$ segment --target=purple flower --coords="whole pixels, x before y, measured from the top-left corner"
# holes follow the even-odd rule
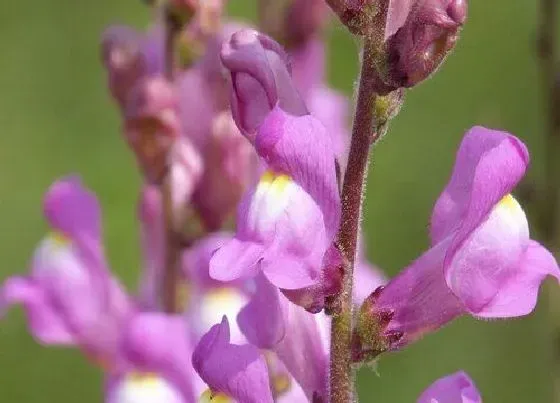
[[[189,337],[190,332],[184,318],[179,315],[170,315],[159,313],[139,313],[132,318],[123,329],[118,353],[125,364],[110,373],[106,393],[106,403],[139,403],[153,401],[185,403],[193,402],[202,389],[202,383],[196,374],[190,362],[193,344]]]
[[[55,182],[47,192],[44,201],[44,214],[53,231],[40,242],[33,257],[30,274],[26,276],[15,276],[8,279],[0,289],[0,313],[13,303],[22,303],[27,313],[31,333],[42,344],[63,344],[81,346],[94,360],[104,361],[113,356],[121,327],[133,310],[133,306],[116,279],[110,276],[105,259],[101,242],[100,208],[94,195],[84,188],[78,178],[70,177]]]
[[[432,247],[388,284],[371,295],[361,309],[363,341],[385,339],[381,346],[369,345],[373,349],[397,348],[417,339],[424,333],[435,330],[461,314],[469,314],[479,318],[502,318],[526,315],[534,309],[540,284],[548,274],[560,279],[558,266],[552,255],[540,244],[530,239],[527,220],[520,206],[510,193],[525,173],[529,160],[528,152],[520,140],[504,132],[475,127],[467,133],[460,147],[451,179],[435,205],[431,222]]]
[[[482,403],[482,399],[475,385],[468,375],[462,371],[444,377],[434,382],[429,388],[424,391],[417,401],[417,403]]]
[[[250,343],[260,348],[274,351],[291,374],[301,387],[310,401],[316,396],[326,401],[327,397],[326,391],[328,363],[328,318],[322,314],[311,314],[300,307],[291,303],[263,276],[258,276],[256,280],[256,290],[251,300],[238,315],[238,324]]]
[[[269,382],[268,370],[264,359],[259,352],[257,348],[251,345],[236,345],[230,343],[229,323],[224,316],[221,323],[214,325],[202,338],[196,347],[192,357],[192,363],[197,372],[210,388],[209,395],[214,396],[229,397],[244,403],[273,403]]]
[[[252,141],[260,126],[269,113],[278,105],[285,111],[295,116],[307,115],[307,110],[291,79],[287,55],[279,44],[269,37],[252,30],[246,29],[233,34],[229,42],[224,43],[221,54],[222,63],[230,71],[232,88],[231,95],[231,107],[234,119],[242,133]]]
[[[279,288],[292,290],[308,287],[324,281],[322,269],[326,252],[332,243],[339,221],[340,205],[332,147],[323,127],[318,121],[309,115],[294,117],[276,107],[264,121],[255,140],[255,146],[258,154],[267,164],[267,168],[256,187],[246,194],[239,207],[236,237],[216,252],[211,261],[210,274],[213,278],[223,281],[252,277],[262,270],[268,279]]]

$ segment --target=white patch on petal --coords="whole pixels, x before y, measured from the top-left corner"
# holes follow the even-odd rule
[[[59,233],[53,232],[44,238],[39,245],[35,252],[34,257],[33,274],[39,277],[49,277],[63,275],[69,279],[78,281],[82,279],[84,275],[83,269],[83,265],[76,253],[73,245],[71,241]]]
[[[116,388],[112,401],[116,403],[179,403],[183,401],[180,391],[173,386],[173,385],[163,378],[154,374],[142,374],[132,373],[124,378]]]
[[[491,217],[497,215],[499,220],[503,222],[503,225],[520,234],[527,237],[529,236],[529,230],[527,218],[522,208],[516,199],[510,194],[504,196],[491,213]]]
[[[238,290],[234,288],[218,288],[220,289],[211,290],[205,293],[201,298],[200,315],[201,327],[200,331],[203,333],[207,332],[212,326],[221,321],[223,315],[227,315],[230,325],[231,338],[233,343],[245,342],[245,339],[237,324],[236,318],[241,308],[245,306],[248,301],[247,297]]]
[[[275,173],[269,170],[263,174],[258,184],[249,208],[248,217],[248,227],[257,234],[266,239],[275,233],[276,224],[278,220],[289,206],[292,194],[297,191],[299,187],[288,175]]]
[[[472,290],[472,292],[465,292],[460,298],[467,298],[470,300],[462,300],[472,309],[481,309],[482,305],[495,295],[499,279],[515,270],[529,243],[529,229],[527,219],[524,212],[518,202],[510,195],[506,195],[494,208],[486,220],[477,228],[457,251],[450,266],[448,274],[448,280],[453,290]]]

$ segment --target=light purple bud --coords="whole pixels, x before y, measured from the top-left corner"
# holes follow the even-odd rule
[[[277,105],[286,112],[296,116],[301,116],[308,113],[304,104],[290,77],[290,68],[286,54],[280,45],[269,37],[252,30],[246,29],[233,34],[229,42],[224,43],[221,53],[221,58],[224,65],[230,72],[232,89],[231,98],[231,105],[233,116],[242,133],[253,141],[258,129],[267,115]]]

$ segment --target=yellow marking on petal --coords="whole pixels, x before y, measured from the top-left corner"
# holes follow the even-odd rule
[[[278,193],[282,193],[290,183],[292,179],[289,175],[283,174],[278,174],[270,170],[268,170],[263,173],[260,180],[260,184],[263,185],[269,186],[271,190]]]
[[[226,395],[222,393],[217,393],[217,394],[211,391],[211,389],[207,389],[201,396],[199,400],[199,403],[230,403],[234,401],[231,399]]]
[[[132,372],[127,376],[127,380],[134,383],[138,386],[145,388],[150,388],[156,386],[160,382],[160,378],[154,373]]]
[[[507,195],[503,197],[499,203],[499,206],[507,208],[508,210],[512,210],[516,211],[521,208],[518,202],[517,201],[511,194],[507,194]]]
[[[53,245],[53,246],[60,247],[68,247],[71,242],[71,240],[62,233],[58,231],[51,231],[47,236],[48,239],[52,241]]]
[[[291,384],[291,380],[286,374],[282,374],[273,377],[273,386],[275,394],[276,397],[285,393],[290,390]]]

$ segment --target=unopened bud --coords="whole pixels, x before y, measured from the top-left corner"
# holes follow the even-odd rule
[[[286,46],[290,47],[300,45],[304,43],[322,29],[327,18],[327,8],[324,0],[293,0],[285,13],[284,22],[284,33]]]
[[[132,88],[140,78],[145,73],[146,67],[145,61],[142,55],[142,44],[143,40],[142,35],[130,28],[123,26],[112,26],[103,33],[101,50],[102,52],[102,59],[108,73],[108,82],[111,93],[121,108],[124,108],[127,97]]]
[[[390,36],[385,44],[385,57],[379,62],[378,69],[380,78],[379,93],[385,94],[396,89],[413,87],[434,73],[454,47],[459,37],[459,30],[466,20],[467,8],[466,0],[430,0],[414,5],[404,24],[396,30],[394,35]]]
[[[167,7],[168,12],[175,22],[181,26],[187,24],[193,17],[198,7],[199,0],[169,0]]]
[[[290,68],[287,55],[279,44],[269,37],[252,30],[246,29],[237,32],[222,46],[221,57],[223,65],[230,71],[232,88],[231,97],[231,107],[233,116],[240,131],[252,141],[256,131],[270,111],[278,104],[284,111],[296,116],[300,116],[308,113],[306,108],[298,92],[295,88],[290,75]]]
[[[125,108],[125,136],[129,146],[133,149],[140,167],[148,181],[158,181],[165,173],[169,151],[175,140],[180,134],[180,124],[176,109],[176,97],[173,89],[163,77],[144,79],[132,90]]]

